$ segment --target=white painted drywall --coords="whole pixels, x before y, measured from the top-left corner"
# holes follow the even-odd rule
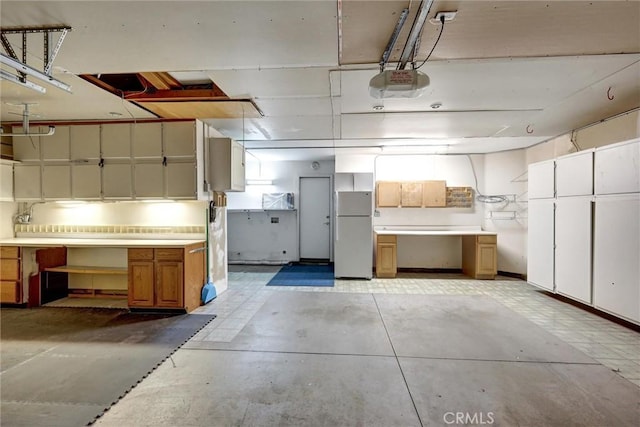
[[[271,179],[274,185],[247,185],[244,193],[227,193],[228,217],[228,235],[229,261],[234,262],[261,263],[283,263],[299,260],[298,247],[298,223],[299,177],[332,176],[334,172],[334,161],[319,161],[319,168],[313,170],[311,161],[292,161],[262,162],[251,156],[246,156],[246,179]],[[262,193],[294,193],[295,212],[284,212],[280,211],[256,213],[236,212],[240,210],[262,210]],[[270,218],[278,218],[278,223],[272,223]]]
[[[17,214],[18,206],[17,202],[4,202],[0,202],[0,238],[9,238],[14,237],[13,222],[13,217]]]

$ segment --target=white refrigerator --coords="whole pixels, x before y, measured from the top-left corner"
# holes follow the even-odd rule
[[[334,247],[334,269],[336,278],[357,278],[372,279],[373,261],[372,192],[368,191],[355,191],[351,192],[336,192],[336,223]]]

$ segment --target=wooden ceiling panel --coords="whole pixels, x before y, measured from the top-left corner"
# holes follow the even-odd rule
[[[161,102],[138,102],[138,104],[162,118],[186,119],[233,118],[257,118],[262,117],[261,113],[251,101],[247,100],[219,100],[217,101],[195,101]]]

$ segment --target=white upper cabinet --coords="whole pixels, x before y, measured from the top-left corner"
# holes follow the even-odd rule
[[[14,201],[13,186],[13,163],[9,161],[0,160],[0,201]]]
[[[137,158],[162,158],[162,123],[158,122],[156,123],[137,123],[132,125],[132,157]]]
[[[558,197],[574,196],[593,195],[593,150],[587,150],[560,157],[556,159],[556,191]]]
[[[72,165],[71,174],[72,172],[71,189],[71,194],[73,199],[84,200],[98,200],[102,198],[101,189],[101,169],[96,162],[92,164],[76,164]]]
[[[162,163],[159,162],[155,163],[138,163],[134,165],[134,192],[136,199],[157,198],[163,198],[165,194],[164,187],[164,170],[165,168]]]
[[[165,168],[167,187],[167,192],[166,196],[171,199],[193,199],[197,197],[196,164],[192,162],[186,163],[174,163],[168,162]]]
[[[100,158],[100,125],[79,125],[77,126],[70,126],[69,132],[70,142],[71,160],[83,160],[96,159]]]
[[[67,200],[71,199],[71,166],[67,164],[68,165],[48,165],[42,169],[42,178],[43,200]]]
[[[528,167],[528,199],[536,199],[551,198],[555,197],[555,161],[553,160],[546,161],[530,164]]]
[[[164,154],[167,157],[195,157],[196,153],[196,146],[195,123],[196,122],[191,121],[187,122],[167,122],[163,123],[163,132]]]
[[[40,161],[40,137],[30,136],[13,136],[13,150],[14,160],[21,161]],[[41,128],[36,126],[31,126],[29,130],[30,133],[41,133]],[[23,133],[23,127],[13,127],[12,133]]]
[[[16,201],[29,201],[40,200],[42,199],[41,176],[41,164],[14,164],[14,186],[15,190],[14,197]]]
[[[70,159],[70,141],[69,134],[71,129],[67,126],[56,126],[54,134],[50,136],[43,136],[40,140],[41,144],[42,158],[45,161],[62,161]]]
[[[595,195],[631,193],[640,192],[640,139],[635,140],[629,141],[602,147],[595,150],[595,159],[594,163],[595,177]]]
[[[101,150],[102,158],[109,159],[129,159],[131,156],[131,126],[128,124],[106,124],[102,126],[101,133]]]
[[[103,199],[119,199],[124,200],[132,198],[132,167],[130,163],[124,164],[105,164],[102,168],[102,179]]]
[[[245,155],[243,145],[233,139],[227,138],[209,138],[209,181],[212,185],[213,190],[220,191],[245,191]]]

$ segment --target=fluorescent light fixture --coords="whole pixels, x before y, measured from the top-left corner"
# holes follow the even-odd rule
[[[247,179],[246,181],[246,185],[271,185],[273,184],[273,180],[269,179]]]
[[[19,77],[4,70],[0,70],[0,79],[7,80],[35,91],[39,92],[43,94],[46,93],[46,89],[43,87],[29,81],[22,81]]]
[[[39,79],[58,88],[66,91],[71,93],[71,86],[52,77],[46,74],[16,60],[4,54],[0,53],[0,62],[15,69],[20,72],[24,73]]]

